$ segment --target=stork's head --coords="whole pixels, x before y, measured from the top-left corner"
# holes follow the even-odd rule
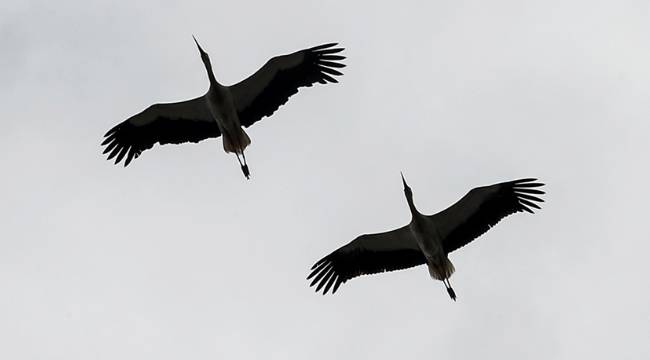
[[[202,48],[199,44],[193,34],[192,36],[198,48],[203,62],[206,67],[207,68],[211,68],[211,65],[209,56]]]
[[[412,199],[413,196],[411,188],[410,188],[406,182],[402,172],[400,172],[404,188],[405,196],[406,194],[407,199]]]
[[[409,208],[413,216],[414,216],[419,213],[416,208],[413,201],[413,194],[411,189],[406,182],[402,173],[400,172],[402,180],[404,187],[404,191],[407,202],[409,206]]]

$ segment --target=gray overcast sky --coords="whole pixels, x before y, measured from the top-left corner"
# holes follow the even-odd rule
[[[646,1],[527,1],[511,0],[362,2],[346,1],[131,1],[4,1],[0,15],[0,93],[3,128],[0,134],[0,204],[0,359],[486,359],[650,359],[650,292],[647,227],[650,72],[650,4]],[[99,144],[104,131],[154,102],[177,101],[201,95],[209,84],[190,34],[195,34],[212,58],[217,78],[230,85],[249,75],[272,56],[335,40],[345,45],[348,65],[340,84],[304,89],[273,115],[247,130],[253,142],[247,153],[253,179],[245,181],[233,156],[224,154],[220,139],[193,145],[154,147],[125,169],[104,160]],[[383,231],[404,225],[410,219],[398,174],[403,169],[422,211],[432,213],[447,207],[473,187],[532,175],[547,183],[547,204],[535,216],[515,215],[451,257],[457,270],[452,280],[460,301],[452,303],[440,282],[430,280],[425,267],[349,281],[333,296],[316,295],[304,279],[314,261],[362,233]]]

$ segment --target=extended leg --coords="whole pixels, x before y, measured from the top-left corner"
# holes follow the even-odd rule
[[[244,151],[242,151],[243,164],[242,169],[243,172],[247,179],[251,178],[250,177],[250,172],[247,163]]]
[[[237,158],[243,173],[246,178],[248,179],[250,178],[250,174],[243,151],[242,150],[243,164],[242,161],[240,158],[238,153],[236,153]]]
[[[452,287],[451,286],[448,278],[446,278],[443,282],[445,285],[448,293],[452,300],[456,301],[456,295]]]

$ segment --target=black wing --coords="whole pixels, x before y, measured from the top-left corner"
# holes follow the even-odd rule
[[[473,189],[457,202],[448,208],[430,217],[435,223],[443,242],[446,253],[451,252],[469,243],[484,233],[506,216],[522,211],[533,212],[532,208],[540,209],[536,202],[544,202],[539,198],[533,195],[542,195],[545,192],[534,188],[545,185],[537,182],[537,179],[522,179]]]
[[[351,242],[328,255],[317,262],[311,267],[311,273],[307,279],[314,278],[310,286],[318,284],[316,288],[317,293],[324,287],[323,294],[326,294],[331,287],[334,294],[341,284],[355,277],[366,274],[372,274],[408,268],[426,263],[425,258],[407,226],[395,230],[383,233],[361,235]]]
[[[261,119],[274,113],[279,107],[287,102],[289,97],[297,93],[300,87],[309,87],[316,83],[325,84],[329,82],[335,83],[339,82],[333,77],[343,75],[336,69],[346,66],[338,61],[346,58],[337,54],[345,49],[336,47],[337,43],[330,43],[299,51],[291,54],[274,57],[255,73],[237,84],[230,86],[230,90],[236,106],[241,124],[248,127]]]
[[[104,154],[109,153],[108,160],[117,156],[115,164],[119,163],[126,155],[124,166],[128,165],[133,159],[138,157],[143,151],[149,149],[156,143],[163,145],[168,143],[177,144],[188,142],[197,142],[212,137],[217,137],[221,135],[217,123],[212,117],[207,107],[204,97],[199,97],[191,100],[175,103],[155,104],[140,113],[135,115],[114,127],[106,133],[102,146],[106,145]]]

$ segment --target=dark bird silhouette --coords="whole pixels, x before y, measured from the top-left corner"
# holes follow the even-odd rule
[[[361,235],[351,242],[321,259],[313,265],[308,280],[313,278],[310,286],[317,285],[316,292],[324,288],[323,295],[331,289],[334,294],[341,284],[358,276],[402,269],[427,264],[430,276],[443,282],[450,297],[455,301],[456,295],[449,282],[449,278],[455,270],[447,255],[476,239],[506,216],[523,211],[534,213],[531,208],[540,209],[536,202],[544,202],[536,196],[545,192],[534,188],[545,185],[532,178],[516,180],[473,189],[457,202],[448,208],[434,215],[423,215],[415,208],[412,191],[402,176],[405,195],[412,217],[409,224],[398,229],[382,233]]]
[[[223,136],[223,148],[228,153],[235,153],[245,177],[249,178],[250,174],[244,153],[245,148],[252,142],[242,127],[249,127],[264,117],[272,114],[302,87],[309,87],[316,83],[324,84],[339,82],[334,78],[343,74],[335,69],[345,67],[340,61],[346,58],[338,54],[345,49],[336,47],[337,43],[330,43],[272,58],[261,68],[247,79],[230,86],[221,85],[214,76],[209,56],[194,39],[207,72],[210,84],[206,95],[182,102],[155,104],[115,126],[104,135],[104,154],[108,153],[108,160],[115,158],[115,165],[124,159],[124,167],[145,150],[152,148],[155,143],[164,144],[179,144],[189,142],[198,142],[208,138]]]

